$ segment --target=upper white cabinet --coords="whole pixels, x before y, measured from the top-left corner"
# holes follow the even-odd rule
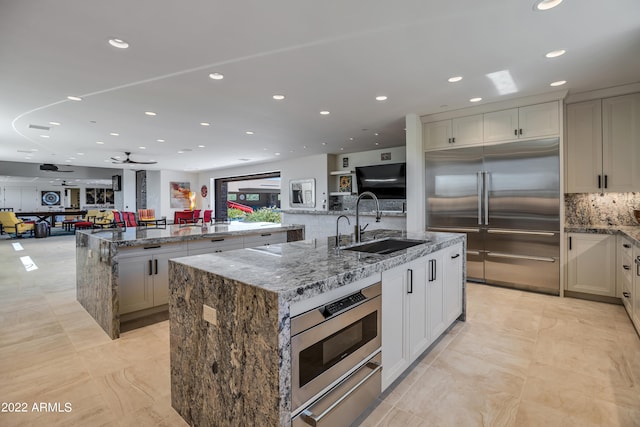
[[[567,192],[631,192],[640,190],[640,94],[626,95],[571,104],[567,106],[567,153],[566,172]]]
[[[488,113],[484,113],[484,132],[483,136],[484,142],[495,142],[526,138],[553,136],[559,134],[559,111],[558,102],[555,101],[546,103]]]
[[[425,149],[429,150],[455,147],[460,146],[474,145],[483,143],[483,118],[481,114],[449,120],[445,120],[424,124]]]

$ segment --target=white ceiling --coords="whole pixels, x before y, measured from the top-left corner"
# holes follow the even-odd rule
[[[468,107],[471,97],[483,97],[482,103],[558,90],[548,84],[563,79],[570,94],[640,81],[640,0],[567,0],[546,12],[533,11],[533,0],[394,0],[326,0],[321,2],[302,0],[175,1],[159,0],[27,0],[0,0],[0,159],[10,161],[115,167],[104,160],[131,150],[133,160],[158,160],[157,165],[135,166],[140,169],[203,170],[318,154],[362,151],[404,144],[404,116],[408,113],[426,114]],[[518,91],[501,96],[486,74],[507,70]],[[113,36],[130,42],[128,50],[116,49],[106,42]],[[547,59],[544,53],[561,48],[568,52],[559,58]],[[214,71],[224,74],[224,80],[212,80],[207,76]],[[460,83],[447,83],[447,78],[458,75],[465,77]],[[30,129],[29,124],[51,126],[49,131]],[[81,103],[65,99],[69,95],[82,96]],[[273,94],[285,94],[285,101],[272,100]],[[377,95],[388,95],[387,101],[375,101]],[[144,114],[145,110],[158,113],[153,118]]]

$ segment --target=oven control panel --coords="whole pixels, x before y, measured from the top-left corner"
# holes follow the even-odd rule
[[[334,302],[327,305],[323,308],[322,312],[325,317],[326,318],[331,316],[338,312],[342,311],[350,306],[354,305],[367,299],[361,292],[359,292],[348,296],[340,300]]]

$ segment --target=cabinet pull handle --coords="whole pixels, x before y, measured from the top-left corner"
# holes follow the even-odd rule
[[[459,257],[460,255],[461,254],[456,254],[452,256],[451,255],[451,259],[455,259]]]
[[[455,143],[455,137],[452,138],[452,143]]]
[[[601,179],[601,175],[598,175],[598,187],[599,189],[602,188]]]
[[[623,295],[625,298],[629,298],[630,297],[630,293],[626,291],[625,292],[624,290]]]
[[[636,272],[637,276],[640,276],[640,257],[637,257],[635,261],[636,265]]]
[[[407,293],[411,294],[412,292],[413,294],[413,272],[412,268],[407,270],[408,274],[408,288]]]
[[[433,281],[436,281],[437,277],[437,263],[435,259],[433,261]]]
[[[514,129],[514,135],[517,136],[518,134],[518,130],[516,129]]]
[[[161,245],[156,245],[158,246],[145,246],[144,248],[145,250],[150,249],[162,248],[161,247]]]
[[[522,135],[523,133],[523,131],[521,127],[519,130],[519,135]]]
[[[630,271],[630,266],[628,265],[623,265],[623,269],[628,271],[629,269]]]
[[[152,261],[151,258],[148,262],[148,275],[152,275],[153,274],[152,271]]]
[[[605,174],[604,177],[604,188],[607,189],[608,187],[608,175]]]
[[[570,235],[569,240],[569,250],[572,250],[572,238]]]
[[[630,245],[625,243],[624,245],[623,243],[623,247],[628,249],[632,247]]]
[[[216,239],[211,239],[211,242],[221,242],[225,240],[224,238],[220,238]]]
[[[273,234],[271,233],[264,233],[260,235],[263,237],[271,236]]]
[[[154,274],[158,275],[158,261],[156,258],[154,261]]]

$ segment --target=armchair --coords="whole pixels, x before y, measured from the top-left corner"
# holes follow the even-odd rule
[[[17,218],[14,212],[10,211],[2,211],[0,214],[0,222],[2,225],[4,231],[8,233],[12,232],[16,234],[16,237],[20,237],[21,234],[28,232],[30,232],[33,237],[35,225],[33,222],[29,222],[25,223],[24,221]]]

